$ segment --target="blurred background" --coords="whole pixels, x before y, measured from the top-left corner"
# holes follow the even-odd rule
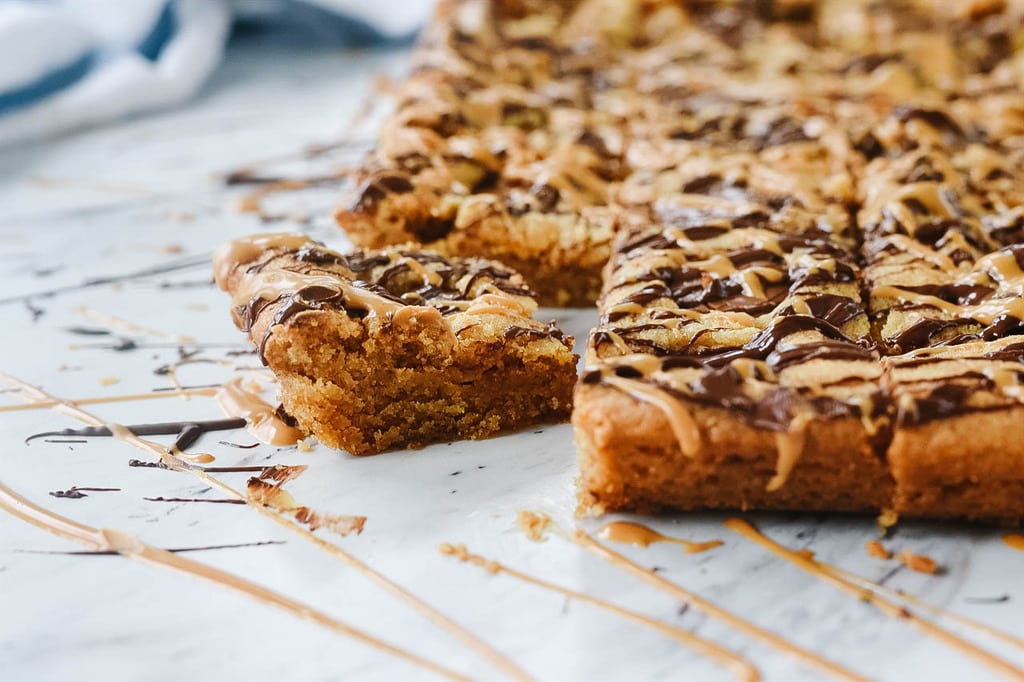
[[[7,0],[0,3],[0,150],[187,103],[205,88],[223,84],[213,79],[226,60],[251,58],[256,49],[270,50],[279,59],[332,50],[400,49],[409,45],[433,8],[429,0],[133,0]],[[251,59],[253,70],[265,65],[259,59]]]

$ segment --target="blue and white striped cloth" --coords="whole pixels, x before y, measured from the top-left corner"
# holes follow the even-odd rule
[[[426,0],[13,0],[0,0],[0,146],[41,138],[180,103],[195,94],[219,63],[233,23],[237,18],[272,25],[286,16],[292,25],[306,23],[337,34],[339,41],[363,43],[397,41],[410,37],[425,20],[433,3]]]

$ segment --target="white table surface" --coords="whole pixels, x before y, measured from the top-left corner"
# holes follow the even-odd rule
[[[335,541],[498,647],[538,678],[549,680],[731,679],[724,670],[663,637],[562,597],[441,557],[435,547],[449,540],[512,566],[694,630],[751,657],[768,680],[820,679],[822,675],[744,637],[680,604],[555,536],[538,545],[513,529],[519,510],[546,511],[563,530],[574,527],[575,456],[570,426],[565,423],[482,442],[460,442],[360,459],[319,446],[310,452],[264,446],[249,451],[225,447],[216,441],[253,442],[246,432],[207,435],[197,447],[217,455],[218,464],[274,462],[311,465],[289,488],[301,502],[322,511],[367,515],[364,533]],[[216,175],[254,161],[339,138],[377,73],[401,74],[404,54],[260,46],[254,38],[236,48],[200,99],[178,110],[32,147],[0,151],[0,299],[209,254],[226,239],[257,231],[301,228],[337,247],[346,243],[327,215],[334,189],[287,197],[289,211],[308,212],[313,224],[261,224],[256,216],[230,210],[240,189],[223,187]],[[422,671],[249,599],[203,582],[118,558],[32,553],[81,549],[6,515],[0,518],[0,680],[386,680],[426,678]],[[194,553],[191,557],[250,578],[477,678],[501,679],[493,668],[355,572],[244,506],[147,502],[145,496],[216,496],[186,474],[127,467],[127,460],[145,455],[108,438],[81,444],[22,443],[28,434],[80,425],[48,409],[0,414],[0,480],[41,505],[94,526],[120,528],[162,547],[277,540],[280,544]],[[691,556],[672,545],[620,549],[644,565],[767,628],[872,678],[895,680],[992,680],[989,670],[803,573],[724,529],[721,514],[661,518],[650,523],[668,534],[699,540],[723,539],[723,548]],[[0,369],[68,398],[144,392],[170,384],[153,370],[179,357],[173,340],[115,329],[109,337],[72,335],[69,326],[105,327],[82,316],[81,307],[202,343],[201,357],[218,358],[245,345],[227,316],[228,298],[208,284],[209,268],[203,265],[154,277],[3,304]],[[1019,635],[1024,628],[1024,555],[1001,544],[1001,530],[934,524],[902,523],[888,545],[933,556],[945,569],[941,576],[921,575],[866,555],[863,544],[878,535],[872,518],[752,516],[768,534],[794,547],[811,547],[821,558],[893,586]],[[120,424],[222,416],[209,397],[98,405],[93,411]],[[179,372],[186,385],[223,381],[233,373],[215,364],[195,364]],[[582,340],[597,315],[583,311],[545,311]],[[119,487],[78,499],[57,499],[47,493],[75,486]],[[72,348],[75,344],[110,343],[126,337],[140,342],[135,351]],[[1024,666],[1024,652],[978,638],[993,650]],[[244,474],[222,474],[233,485],[244,486]],[[15,394],[0,394],[0,405],[19,402]],[[601,522],[584,521],[582,527],[593,533]]]

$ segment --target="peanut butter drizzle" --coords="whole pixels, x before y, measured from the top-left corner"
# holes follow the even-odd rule
[[[998,281],[1003,287],[1010,288],[1019,296],[1024,292],[1024,272],[1019,265],[1015,254],[1002,250],[988,254],[979,259],[975,265],[975,270],[981,270],[988,271],[994,280]]]
[[[285,611],[302,620],[312,622],[392,656],[448,679],[466,681],[471,679],[446,667],[417,655],[405,649],[387,642],[332,617],[321,611],[236,575],[149,545],[132,535],[116,529],[97,529],[49,511],[36,505],[0,482],[0,509],[36,527],[97,552],[115,552],[127,559],[183,573],[234,590],[258,601]]]
[[[994,387],[1008,397],[1020,398],[1024,392],[1024,386],[1021,385],[1016,367],[1009,368],[1005,367],[993,367],[989,366],[982,369],[981,373],[993,383]]]
[[[893,298],[903,302],[907,302],[931,307],[955,316],[973,319],[985,324],[990,324],[1003,315],[1009,315],[1024,321],[1024,300],[1018,296],[1010,298],[1003,298],[972,305],[962,305],[946,301],[936,296],[910,291],[894,286],[879,286],[872,289],[871,293],[872,297]]]
[[[531,540],[535,542],[542,542],[546,541],[546,534],[551,524],[551,519],[549,515],[543,512],[535,512],[527,510],[521,510],[517,515],[516,526],[521,531]]]
[[[843,667],[800,647],[784,638],[728,611],[668,580],[654,572],[632,561],[621,554],[599,543],[580,529],[572,536],[577,544],[615,566],[682,601],[686,604],[752,638],[765,643],[779,651],[838,679],[854,682],[867,682],[867,679]]]
[[[615,304],[605,309],[605,316],[614,316],[640,315],[648,311],[647,307],[635,302],[625,302]]]
[[[616,350],[623,355],[628,355],[633,353],[633,351],[626,343],[620,334],[609,330],[603,330],[606,338],[611,341]]]
[[[248,431],[261,442],[274,445],[292,445],[306,437],[300,430],[287,424],[278,416],[275,408],[265,401],[256,393],[247,389],[242,386],[242,377],[235,377],[223,385],[216,393],[216,399],[221,408],[227,416],[240,417],[246,419]]]
[[[172,457],[195,464],[207,464],[215,461],[215,457],[209,453],[188,453],[181,451],[177,446],[173,446],[169,449],[169,453]],[[123,436],[115,435],[119,440],[124,440]]]
[[[320,548],[358,572],[382,589],[417,612],[426,619],[475,652],[511,678],[522,682],[533,679],[511,660],[447,616],[340,547],[323,539],[280,512],[249,498],[246,494],[182,460],[158,443],[135,436],[119,425],[104,421],[69,401],[59,398],[10,375],[0,371],[0,380],[19,389],[25,397],[33,401],[48,400],[57,402],[56,410],[87,425],[108,427],[115,437],[145,452],[155,455],[171,470],[188,472],[210,486],[235,499],[242,500],[261,515]]]
[[[1024,638],[1022,638],[924,601],[908,593],[886,587],[836,566],[815,560],[821,568],[861,587],[887,596],[893,599],[904,601],[935,615],[953,621],[987,635],[1001,640],[1018,648],[1024,649]],[[811,552],[808,558],[815,559]]]
[[[208,388],[182,389],[170,391],[98,397],[80,398],[69,401],[77,405],[86,405],[142,401],[175,397],[185,396],[214,396],[220,389],[213,387]],[[46,400],[37,402],[0,406],[0,412],[10,412],[52,408],[60,405],[62,401],[52,400]]]
[[[957,267],[950,257],[930,248],[918,241],[902,234],[892,234],[880,239],[881,242],[891,244],[918,259],[931,263],[944,272],[951,273],[957,272]]]
[[[557,188],[561,193],[569,198],[575,209],[579,210],[589,203],[582,194],[589,194],[591,198],[603,202],[607,192],[605,182],[586,166],[572,156],[573,151],[572,147],[564,146],[553,151],[544,164],[552,169],[539,175],[538,181],[543,184],[549,184]]]
[[[501,294],[483,294],[470,301],[464,310],[467,314],[485,314],[500,315],[513,318],[529,317],[536,310],[536,305],[531,299],[526,299],[529,303],[524,302],[524,300]]]
[[[409,270],[420,277],[424,283],[433,286],[438,286],[442,283],[443,279],[439,273],[430,269],[414,258],[404,257],[397,257],[397,254],[391,254],[391,263],[400,263],[409,268]]]
[[[435,325],[442,324],[442,316],[439,310],[432,307],[408,306],[400,309],[391,316],[391,323],[397,327],[405,327]]]
[[[233,305],[242,307],[257,298],[272,301],[291,294],[308,287],[319,287],[342,293],[348,305],[366,310],[369,316],[383,319],[407,306],[403,304],[389,300],[366,289],[344,282],[335,276],[314,275],[281,269],[271,269],[261,275],[241,284],[233,295]]]
[[[346,537],[351,534],[361,534],[367,519],[363,516],[321,513],[303,505],[299,505],[291,493],[283,489],[283,484],[300,476],[308,466],[279,466],[269,467],[257,476],[250,478],[246,485],[246,499],[290,516],[313,531],[324,528],[342,537]]]
[[[177,378],[177,372],[182,366],[197,364],[214,364],[235,371],[266,373],[271,372],[268,367],[244,366],[230,360],[199,357],[190,357],[170,363],[161,368],[164,374],[172,386],[169,395],[182,397],[187,400],[189,396],[188,391]]]
[[[755,298],[765,298],[766,296],[761,278],[771,282],[780,282],[785,275],[780,269],[766,267],[750,267],[741,269],[736,267],[727,255],[715,254],[705,260],[699,261],[691,261],[684,264],[686,268],[697,269],[714,274],[721,278],[729,278],[738,273],[741,286],[745,295]]]
[[[667,419],[684,455],[692,458],[698,454],[701,443],[701,434],[698,426],[692,417],[679,400],[670,395],[657,386],[633,379],[628,379],[616,376],[603,376],[602,382],[623,392],[639,401],[648,403],[659,409]]]
[[[1024,534],[1005,534],[1002,539],[1003,543],[1007,546],[1018,551],[1024,552]]]
[[[291,233],[263,233],[253,235],[243,239],[232,241],[220,247],[214,254],[214,279],[219,288],[226,291],[230,277],[236,268],[257,259],[268,249],[298,249],[310,241],[306,235]]]
[[[755,682],[761,678],[759,672],[752,662],[737,653],[681,628],[669,625],[658,620],[591,595],[573,590],[517,570],[479,555],[470,553],[463,544],[442,543],[437,550],[442,554],[479,567],[493,574],[505,574],[515,579],[593,606],[635,623],[652,629],[692,649],[698,653],[714,660],[731,671],[737,680]]]
[[[795,416],[790,423],[788,431],[775,434],[777,454],[776,473],[766,486],[766,491],[773,492],[779,490],[784,486],[803,452],[806,441],[807,424],[813,420],[813,415],[808,413]]]
[[[177,335],[142,326],[127,320],[82,306],[76,306],[73,311],[78,313],[83,319],[105,325],[108,327],[148,336],[166,339],[180,343],[192,343],[196,340],[191,336]]]
[[[698,194],[680,194],[672,200],[673,206],[689,208],[706,211],[720,211],[727,214],[743,215],[757,211],[760,207],[757,203],[742,199],[737,200]]]
[[[276,193],[297,191],[309,188],[323,183],[326,178],[309,178],[283,179],[266,183],[243,194],[229,205],[236,212],[262,214],[263,210],[262,202],[263,198]],[[340,171],[337,176],[340,181],[345,175]]]
[[[860,586],[835,572],[826,569],[810,556],[787,548],[765,536],[747,521],[737,518],[730,518],[725,521],[725,526],[745,538],[757,544],[815,577],[853,596],[859,600],[873,605],[887,616],[910,623],[923,633],[973,658],[990,669],[1010,679],[1017,680],[1024,678],[1024,669],[996,656],[951,632],[910,612],[907,608],[885,599],[873,588]]]
[[[701,542],[696,542],[664,535],[657,531],[639,523],[619,521],[606,524],[597,531],[600,537],[613,542],[622,543],[644,548],[656,543],[672,543],[681,545],[687,554],[701,553],[723,545],[722,541],[716,540]]]

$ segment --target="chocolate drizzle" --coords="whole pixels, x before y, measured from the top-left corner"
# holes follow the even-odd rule
[[[123,426],[131,433],[137,436],[164,435],[178,435],[172,447],[182,452],[195,443],[203,434],[211,432],[244,428],[246,424],[245,419],[221,419],[216,420],[152,423]],[[109,437],[114,435],[108,426],[91,426],[74,429],[65,429],[58,431],[44,432],[31,435],[25,439],[26,444],[35,439],[51,436]]]
[[[163,550],[171,553],[185,553],[227,549],[245,548],[286,544],[284,541],[257,541],[255,542],[231,543],[214,545],[170,548]],[[121,553],[111,550],[95,550],[61,551],[21,550],[16,550],[25,553],[76,556],[119,556]]]
[[[385,171],[380,171],[371,175],[364,180],[355,193],[352,210],[361,211],[372,211],[390,193],[402,194],[412,192],[414,188],[408,177],[400,173]]]
[[[198,256],[190,256],[175,261],[134,271],[128,273],[97,277],[87,279],[77,284],[59,287],[31,293],[0,298],[0,305],[16,302],[30,302],[35,299],[42,298],[48,298],[61,294],[108,285],[142,279],[146,279],[165,274],[196,268],[208,267],[210,255],[205,254]]]
[[[321,244],[293,235],[270,235],[231,243],[218,254],[216,266],[221,275],[221,287],[230,287],[227,277],[241,275],[244,281],[234,287],[235,302],[234,313],[237,326],[251,335],[264,315],[272,315],[257,343],[258,354],[266,363],[266,347],[276,328],[290,323],[304,312],[339,311],[354,319],[376,318],[383,327],[392,324],[403,309],[419,307],[438,310],[443,318],[471,309],[481,297],[494,296],[510,301],[511,309],[527,309],[515,300],[533,298],[534,294],[515,272],[495,262],[474,258],[445,258],[432,252],[397,249],[342,254],[329,250]],[[565,343],[568,339],[553,325],[539,325],[527,317],[511,326],[503,338],[508,341],[525,336],[555,339]]]
[[[943,384],[932,388],[924,395],[915,396],[913,403],[907,406],[901,406],[897,413],[897,425],[907,427],[924,424],[928,422],[962,413],[968,404],[971,395],[977,388],[969,385],[957,384]]]
[[[776,350],[781,341],[791,334],[807,331],[817,331],[836,346],[845,346],[863,352],[867,351],[850,339],[836,326],[823,319],[802,315],[790,315],[777,318],[775,322],[757,334],[750,342],[739,348],[713,354],[705,362],[708,366],[719,367],[740,358],[764,360]]]
[[[86,492],[119,492],[120,488],[100,487],[91,487],[73,486],[66,490],[49,491],[50,496],[58,498],[79,499],[87,497]]]
[[[529,328],[513,325],[506,327],[503,333],[504,340],[509,341],[520,338],[542,339],[549,338],[553,338],[558,340],[568,348],[572,348],[573,339],[557,328],[554,322],[552,322],[542,329]]]
[[[816,360],[872,361],[876,359],[875,354],[870,350],[852,343],[840,341],[823,341],[815,343],[796,346],[783,350],[776,349],[771,351],[766,359],[768,367],[776,372],[781,372],[790,366],[802,364]]]

